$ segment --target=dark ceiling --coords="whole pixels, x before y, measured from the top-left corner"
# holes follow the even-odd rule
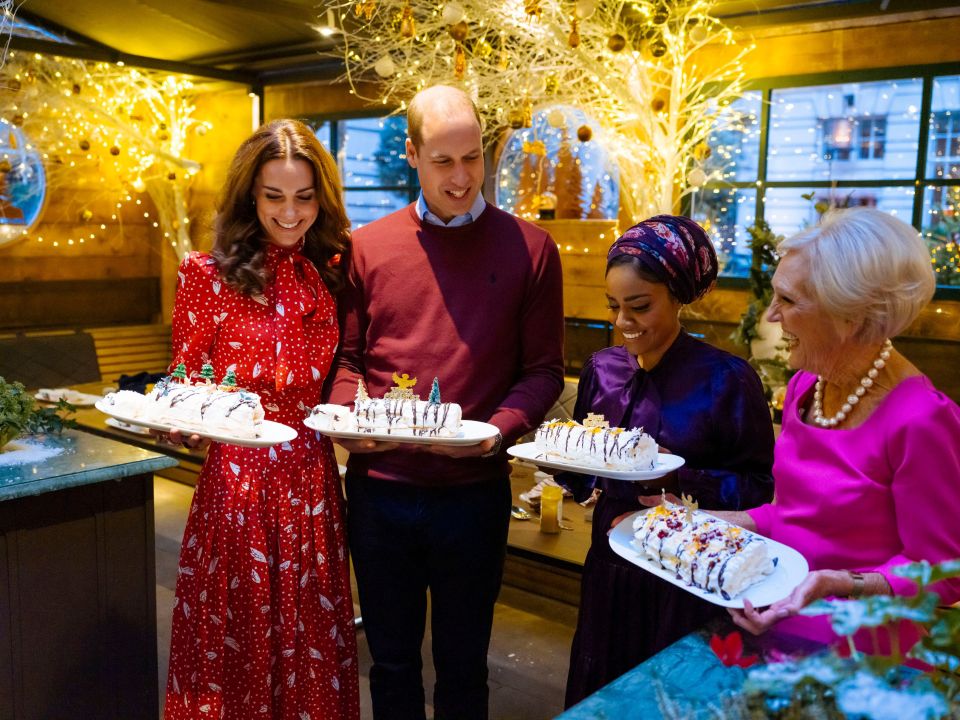
[[[187,72],[193,67],[200,74],[259,85],[335,76],[341,71],[336,59],[319,54],[334,47],[335,39],[322,38],[315,29],[324,10],[322,0],[21,0],[18,16],[69,38],[79,44],[72,53],[93,59],[123,59],[131,63]],[[760,27],[881,16],[890,18],[907,13],[927,12],[960,6],[936,0],[720,0],[715,14],[733,27],[756,29]],[[52,50],[42,41],[14,38],[13,47],[42,51]]]

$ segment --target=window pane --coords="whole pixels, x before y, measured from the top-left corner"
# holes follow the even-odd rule
[[[333,121],[309,121],[318,139],[328,152],[332,152],[331,145],[331,126]]]
[[[553,203],[556,219],[616,218],[619,207],[619,169],[596,131],[586,140],[579,140],[578,129],[585,126],[595,128],[599,125],[578,108],[564,105],[555,105],[533,112],[530,127],[515,129],[506,141],[497,163],[496,205],[527,220],[539,217],[546,198]]]
[[[788,237],[816,223],[824,210],[831,206],[840,207],[868,206],[877,208],[897,217],[907,223],[911,223],[915,191],[913,187],[873,187],[869,188],[768,188],[765,195],[765,218],[775,232]],[[801,196],[813,194],[809,200]]]
[[[748,92],[731,104],[728,110],[726,128],[711,133],[707,141],[712,151],[710,157],[705,163],[705,171],[714,179],[720,177],[727,182],[753,182],[757,177],[760,137],[760,123],[762,94],[758,92]],[[714,175],[718,170],[721,175]]]
[[[384,190],[380,189],[368,190],[353,190],[347,189],[345,193],[346,210],[354,229],[385,216],[390,213],[407,205],[411,202],[407,190]]]
[[[339,155],[338,160],[345,186],[358,188],[384,186],[403,186],[408,184],[409,178],[405,151],[406,119],[397,115],[384,118],[359,118],[339,121]]]
[[[930,249],[938,285],[960,286],[960,186],[931,186],[926,189],[924,196],[924,210],[922,218],[922,233]]]
[[[915,176],[919,133],[919,109],[921,104],[922,82],[919,78],[891,81],[855,83],[775,90],[771,97],[767,176],[768,181],[907,179]]]
[[[756,189],[707,188],[701,192],[696,193],[691,204],[691,216],[706,229],[713,239],[721,269],[721,275],[734,277],[747,276],[751,263],[750,237],[745,229],[754,223],[756,203]]]
[[[930,120],[930,133],[927,157],[926,178],[960,178],[960,76],[934,78]]]

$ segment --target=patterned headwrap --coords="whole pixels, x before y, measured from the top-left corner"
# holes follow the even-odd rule
[[[705,295],[715,284],[718,271],[717,257],[712,241],[704,230],[696,223],[688,218],[668,215],[657,215],[633,226],[614,242],[608,252],[607,264],[620,255],[629,255],[637,258],[644,269],[665,284],[672,295],[682,304],[689,304]]]

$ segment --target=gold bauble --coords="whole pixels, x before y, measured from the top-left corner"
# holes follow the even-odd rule
[[[84,139],[79,142],[79,146],[80,150],[85,152],[90,150],[91,146],[89,140]]]
[[[541,0],[525,0],[524,5],[526,14],[528,15],[528,19],[532,20],[535,18],[539,21],[542,13]]]
[[[177,176],[175,172],[172,171],[167,173],[167,179],[171,181],[176,180]]]
[[[23,125],[24,121],[24,115],[20,114],[12,116],[11,121],[13,125],[19,127]]]
[[[520,129],[524,127],[524,113],[522,108],[512,108],[508,114],[508,123],[512,129]]]
[[[12,169],[12,165],[9,160],[5,159],[0,160],[0,174],[4,174],[9,173]]]
[[[621,52],[626,46],[626,40],[624,36],[618,33],[608,36],[607,47],[613,52]]]
[[[555,128],[559,128],[565,126],[565,117],[562,111],[555,108],[548,113],[547,117],[547,121],[550,126]]]
[[[452,36],[455,41],[462,43],[468,35],[469,31],[469,27],[466,21],[461,20],[455,24],[450,26],[448,30],[450,35]]]
[[[475,56],[484,59],[488,58],[493,52],[493,46],[485,39],[480,39],[474,46],[473,52]]]
[[[120,155],[120,148],[115,145],[110,147],[109,151],[111,155],[116,156]]]
[[[553,75],[548,75],[545,80],[544,87],[546,94],[553,94],[557,92],[559,83],[557,76]]]
[[[578,139],[582,142],[588,142],[591,140],[593,131],[591,127],[587,125],[581,125],[577,130],[577,135]]]
[[[165,131],[160,131],[157,136],[158,140],[163,141],[165,141],[169,139],[169,133]]]
[[[72,91],[73,95],[79,95],[81,92],[81,87],[80,85],[75,83],[72,87]]]
[[[689,39],[695,43],[704,42],[707,38],[707,30],[702,25],[698,25],[689,30]]]
[[[660,4],[654,12],[652,16],[651,21],[653,24],[658,26],[666,24],[669,19],[669,11],[664,4]]]
[[[405,38],[412,38],[416,35],[415,23],[412,10],[408,3],[402,10],[400,18],[400,35]]]
[[[655,113],[659,113],[663,111],[666,107],[666,101],[661,97],[654,97],[651,102],[651,108]]]
[[[658,58],[663,57],[666,53],[668,49],[666,43],[662,39],[658,39],[651,44],[650,50],[653,57]]]

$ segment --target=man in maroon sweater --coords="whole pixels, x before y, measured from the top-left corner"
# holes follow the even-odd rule
[[[439,378],[443,400],[461,404],[464,418],[491,422],[501,435],[471,447],[340,441],[351,453],[346,479],[349,517],[348,535],[356,573],[365,632],[373,660],[370,683],[375,718],[425,718],[421,649],[429,589],[436,684],[433,700],[436,718],[487,718],[488,695],[486,658],[495,603],[501,581],[511,501],[506,447],[540,423],[563,387],[562,341],[563,329],[562,280],[558,248],[546,232],[486,203],[480,193],[484,175],[481,128],[475,106],[462,91],[441,85],[419,92],[408,109],[407,161],[417,170],[423,193],[417,202],[354,232],[344,309],[343,338],[329,401],[350,405],[361,377],[374,398],[389,390],[394,371],[420,378],[424,395],[434,377]]]

